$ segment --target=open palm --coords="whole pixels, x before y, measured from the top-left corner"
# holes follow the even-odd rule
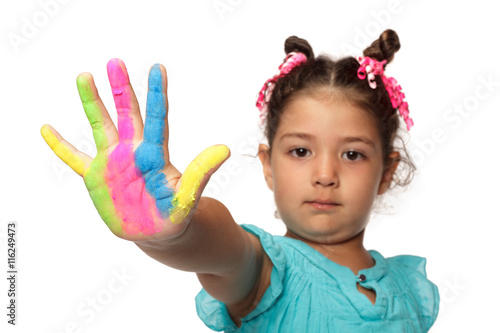
[[[131,240],[162,239],[173,237],[181,233],[185,229],[209,178],[229,156],[228,148],[222,145],[212,146],[204,151],[188,166],[183,175],[170,163],[168,148],[168,119],[167,78],[165,68],[158,64],[153,66],[150,71],[145,125],[143,123],[137,100],[131,86],[124,63],[118,59],[112,59],[107,65],[108,75],[118,115],[118,131],[113,123],[97,92],[92,76],[86,72],[77,77],[77,86],[84,109],[93,130],[93,134],[97,149],[97,155],[93,159],[67,142],[50,125],[43,125],[41,132],[45,140],[54,152],[76,172],[82,176],[94,204],[102,218],[113,233],[122,238]]]

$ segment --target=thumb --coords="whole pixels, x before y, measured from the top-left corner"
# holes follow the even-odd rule
[[[170,219],[172,223],[177,224],[183,222],[190,213],[195,205],[213,173],[218,170],[221,165],[230,157],[230,149],[224,145],[215,145],[206,149],[195,158],[187,167],[180,180],[180,184],[172,202],[173,206],[170,212]]]

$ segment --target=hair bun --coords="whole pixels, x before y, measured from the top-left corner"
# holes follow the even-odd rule
[[[300,52],[304,54],[308,59],[314,58],[314,54],[312,48],[308,42],[304,39],[300,38],[296,36],[291,36],[286,39],[284,47],[285,52],[287,55],[292,52]]]
[[[394,30],[386,29],[380,36],[378,40],[376,40],[368,47],[363,51],[363,55],[380,61],[387,60],[387,63],[390,63],[393,59],[396,52],[400,49],[400,45],[399,38],[397,34]]]

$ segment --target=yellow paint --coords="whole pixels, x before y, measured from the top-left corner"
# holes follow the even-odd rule
[[[69,166],[77,173],[81,176],[84,176],[85,166],[83,159],[76,154],[70,150],[70,148],[63,143],[50,129],[48,125],[44,125],[41,129],[41,133],[44,139],[49,146],[60,159]]]
[[[181,178],[181,183],[179,191],[175,195],[173,202],[173,207],[171,211],[170,218],[171,222],[175,224],[183,222],[190,212],[195,203],[199,188],[207,173],[212,169],[217,166],[229,156],[229,149],[223,145],[218,145],[207,148],[200,154],[189,164]]]

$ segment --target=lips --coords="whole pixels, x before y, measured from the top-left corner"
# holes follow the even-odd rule
[[[315,199],[310,201],[306,201],[306,205],[307,204],[317,209],[321,210],[325,210],[332,209],[336,207],[340,206],[340,203],[327,199]]]

